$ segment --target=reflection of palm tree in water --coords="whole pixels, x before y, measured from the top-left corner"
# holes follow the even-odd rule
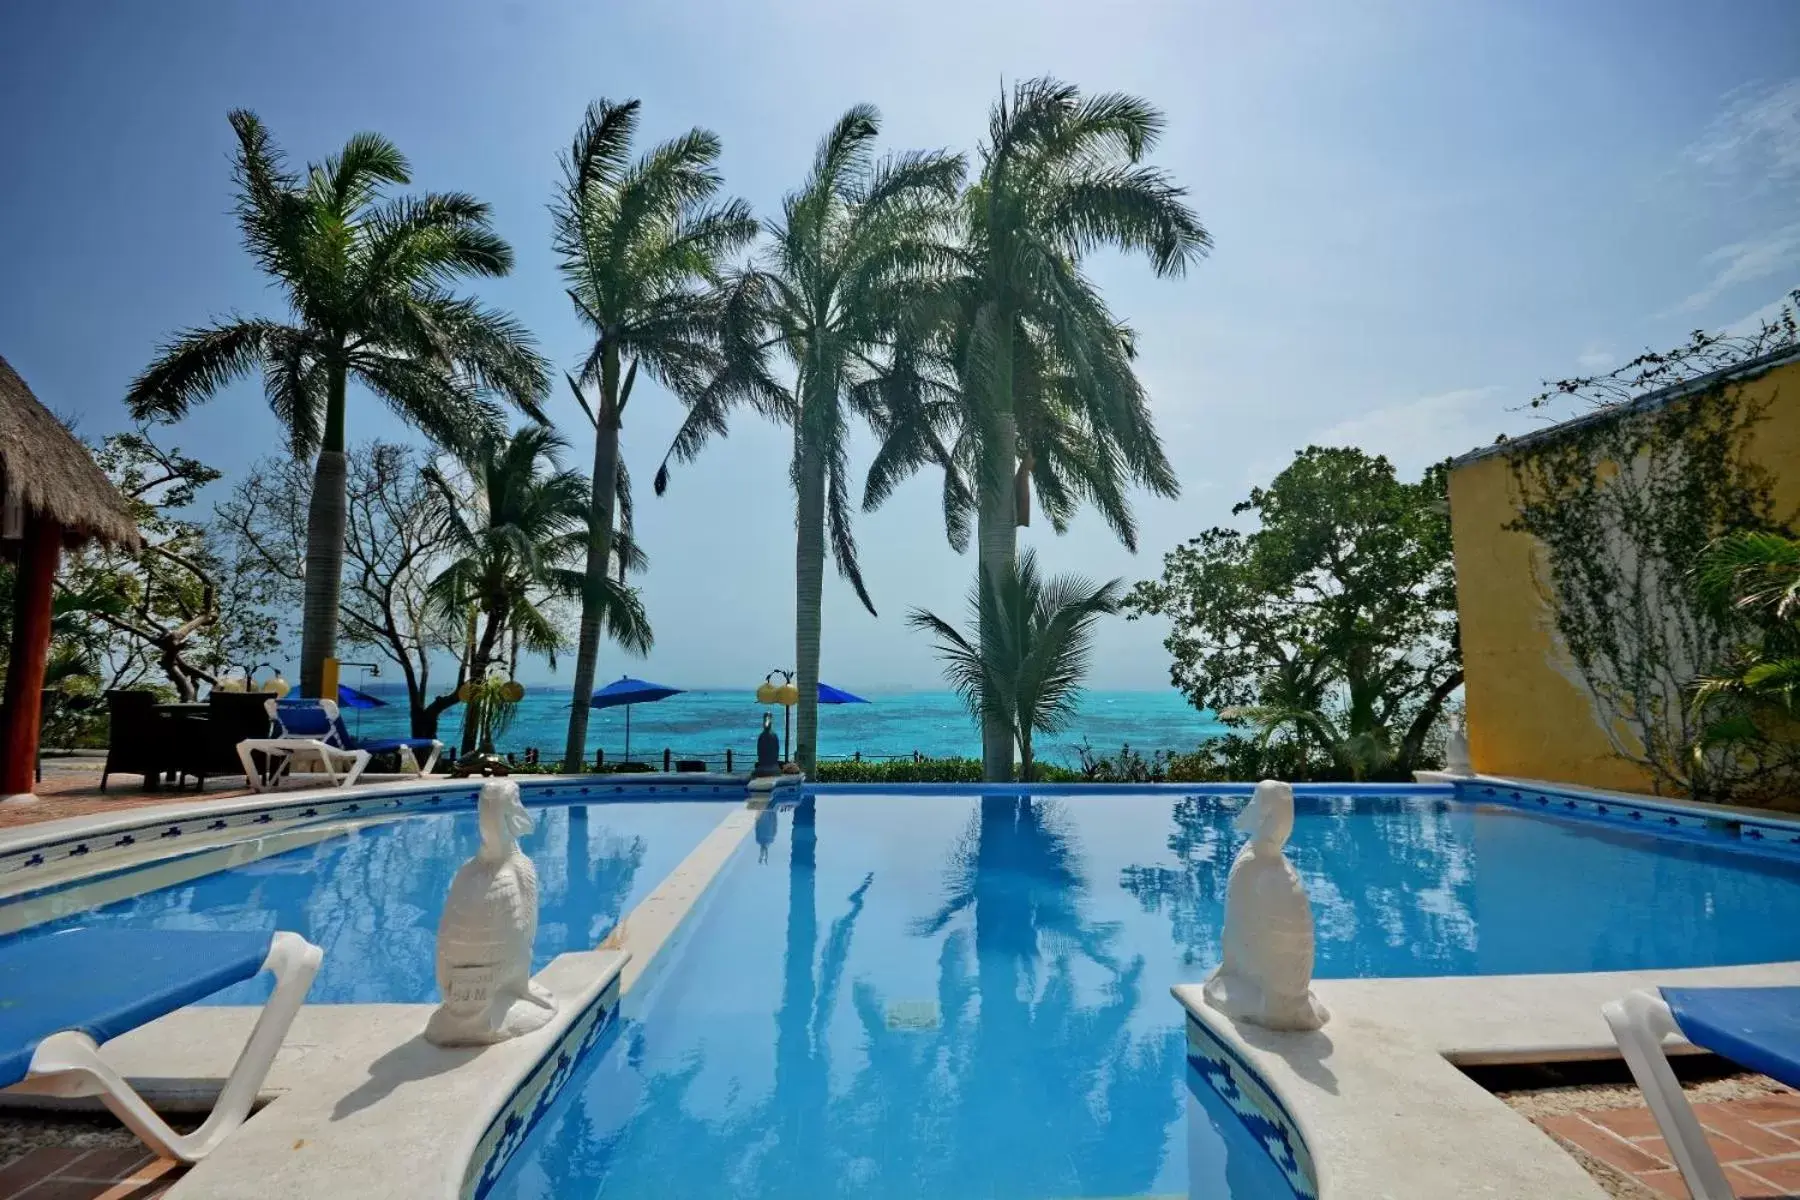
[[[1142,958],[1122,964],[1111,950],[1117,927],[1091,923],[1080,911],[1087,884],[1077,868],[1079,853],[1056,807],[1027,797],[983,797],[975,829],[952,857],[948,898],[918,929],[922,935],[938,935],[965,911],[972,916],[975,979],[967,978],[968,933],[951,932],[940,955],[940,1003],[953,1073],[948,1159],[927,1165],[944,1172],[933,1190],[985,1195],[1138,1192],[1153,1183],[1161,1163],[1166,1128],[1181,1112],[1173,1080],[1182,1052],[1179,1039],[1163,1035],[1138,1043],[1127,1027],[1141,1000]],[[1095,1008],[1080,1005],[1075,966],[1083,958],[1111,973],[1107,999]],[[867,1028],[871,1044],[895,1038],[885,1030]],[[947,1090],[920,1079],[919,1095]]]
[[[937,910],[912,926],[915,936],[941,938],[935,981],[939,1020],[933,1029],[894,1019],[892,1000],[867,981],[850,981],[848,1000],[858,1036],[835,1039],[839,1052],[867,1057],[863,1063],[833,1059],[831,1029],[849,972],[853,937],[875,878],[867,875],[844,898],[836,918],[822,931],[818,913],[818,832],[813,801],[803,802],[792,814],[781,996],[775,1012],[774,1085],[757,1102],[731,1102],[726,1115],[699,1117],[685,1100],[705,1066],[698,1053],[641,1077],[641,1092],[617,1074],[563,1119],[579,1123],[554,1138],[581,1142],[579,1179],[596,1182],[623,1166],[626,1190],[655,1184],[673,1195],[917,1197],[1111,1195],[1140,1193],[1156,1181],[1169,1128],[1180,1116],[1180,1033],[1164,1029],[1134,1038],[1130,1026],[1144,999],[1142,959],[1119,962],[1110,949],[1115,930],[1083,919],[1078,854],[1055,810],[1022,798],[986,798],[950,860],[949,895]],[[1095,986],[1085,963],[1106,975],[1101,1002],[1083,1006],[1080,993]],[[629,1020],[618,1033],[631,1062]]]

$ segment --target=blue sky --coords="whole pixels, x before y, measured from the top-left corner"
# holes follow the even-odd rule
[[[254,108],[295,161],[322,158],[358,129],[383,131],[412,159],[416,188],[468,190],[491,203],[519,267],[478,291],[527,323],[557,366],[573,365],[586,348],[555,274],[546,208],[562,150],[591,98],[642,98],[648,143],[700,123],[722,135],[727,187],[767,213],[802,175],[819,134],[852,102],[878,105],[888,148],[974,147],[1001,82],[1040,73],[1146,96],[1168,114],[1168,133],[1155,159],[1187,186],[1217,250],[1183,281],[1157,281],[1138,260],[1096,260],[1110,302],[1139,329],[1142,372],[1184,491],[1179,501],[1141,499],[1142,551],[1132,557],[1089,515],[1061,539],[1035,526],[1025,536],[1055,568],[1136,579],[1156,573],[1163,550],[1211,525],[1309,441],[1385,452],[1408,470],[1533,423],[1515,410],[1539,382],[1752,317],[1800,280],[1800,6],[1773,0],[1707,7],[1664,2],[1318,3],[919,3],[914,4],[365,2],[356,4],[12,4],[0,12],[0,349],[46,402],[94,438],[124,427],[123,389],[170,330],[223,313],[270,311],[276,300],[239,246],[230,211],[228,109]],[[640,533],[654,561],[643,585],[659,643],[648,664],[606,651],[601,667],[694,686],[749,683],[792,658],[792,523],[783,434],[748,418],[657,500],[646,483],[680,415],[672,397],[651,388],[634,397],[623,445],[641,480]],[[959,614],[973,566],[945,545],[932,480],[921,478],[857,526],[879,621],[834,577],[826,594],[824,677],[857,689],[936,685],[935,663],[901,618],[913,604]],[[254,382],[236,386],[181,424],[172,439],[233,475],[282,444]],[[1163,629],[1120,621],[1104,632],[1092,682],[1101,687],[1164,687]],[[368,397],[353,397],[352,440],[405,433]],[[561,396],[551,406],[586,466],[585,422]]]

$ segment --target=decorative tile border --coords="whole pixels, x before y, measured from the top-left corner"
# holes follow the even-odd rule
[[[280,799],[273,792],[222,812],[217,806],[174,818],[165,817],[33,843],[16,844],[0,853],[0,892],[29,886],[26,880],[48,866],[80,861],[85,874],[128,859],[134,865],[145,860],[145,847],[158,845],[174,855],[198,837],[210,847],[222,840],[217,836],[237,829],[258,834],[312,823],[385,817],[423,812],[469,810],[475,806],[480,781],[457,781],[434,789],[411,784],[398,791],[313,789],[300,798]],[[516,777],[527,806],[586,802],[736,799],[747,795],[744,779],[726,776],[697,775],[689,780],[658,778],[641,782],[573,782],[554,777]]]
[[[1477,777],[1455,781],[1459,800],[1496,803],[1568,818],[1597,821],[1611,825],[1629,827],[1658,835],[1717,842],[1741,842],[1750,846],[1800,853],[1800,821],[1778,817],[1748,818],[1729,811],[1712,812],[1619,793],[1607,793]]]
[[[1291,1115],[1252,1068],[1233,1049],[1190,1013],[1187,1018],[1188,1059],[1243,1123],[1246,1129],[1266,1149],[1299,1200],[1318,1200],[1318,1190],[1315,1167],[1310,1150]]]
[[[483,1133],[468,1164],[460,1192],[461,1200],[484,1200],[534,1127],[543,1119],[584,1058],[618,1015],[621,983],[616,975],[577,1019],[569,1024],[561,1037],[513,1091]]]

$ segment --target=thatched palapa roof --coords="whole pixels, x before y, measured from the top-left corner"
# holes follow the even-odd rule
[[[48,516],[63,525],[70,543],[95,539],[135,549],[141,542],[126,500],[110,482],[81,442],[39,401],[5,359],[0,356],[0,500],[16,496],[21,499],[28,514]]]

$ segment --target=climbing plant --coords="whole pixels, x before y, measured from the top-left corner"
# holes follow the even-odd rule
[[[1707,752],[1692,701],[1695,682],[1745,641],[1744,616],[1706,599],[1694,571],[1711,541],[1729,531],[1779,529],[1792,514],[1776,513],[1771,473],[1750,456],[1751,437],[1771,401],[1744,388],[1757,363],[1796,345],[1792,306],[1757,335],[1733,339],[1698,334],[1678,351],[1647,354],[1609,374],[1551,384],[1534,405],[1570,398],[1601,411],[1540,444],[1522,446],[1508,457],[1520,507],[1511,528],[1531,534],[1543,548],[1534,565],[1535,580],[1550,609],[1560,668],[1586,692],[1615,753],[1645,769],[1657,790],[1717,801],[1758,799],[1771,785],[1764,764],[1741,754]],[[1626,411],[1624,399],[1659,387],[1687,388],[1663,403]]]

